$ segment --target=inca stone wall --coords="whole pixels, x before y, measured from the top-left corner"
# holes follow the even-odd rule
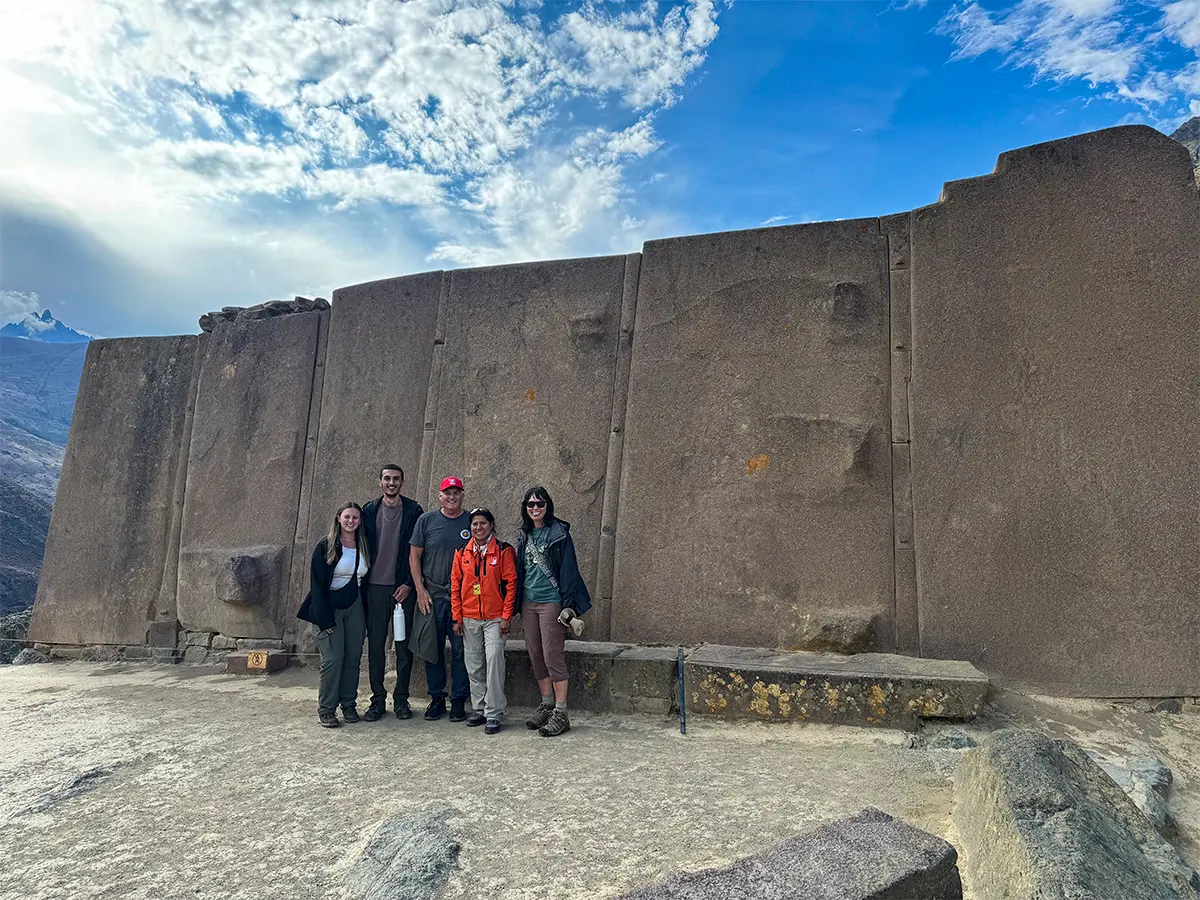
[[[897,216],[652,241],[641,254],[415,275],[340,289],[329,312],[306,300],[261,321],[226,310],[205,337],[93,342],[55,509],[30,638],[47,643],[156,643],[176,634],[292,642],[311,549],[342,500],[375,497],[380,463],[404,465],[408,492],[430,508],[441,476],[463,475],[470,505],[489,505],[511,539],[523,490],[538,481],[548,486],[573,532],[596,602],[587,636],[617,640],[905,653],[972,660],[993,676],[1068,695],[1200,695],[1200,523],[1195,512],[1200,490],[1200,198],[1185,149],[1146,127],[1124,127],[1006,153],[993,174],[948,185],[937,204]]]
[[[873,219],[678,238],[647,243],[642,261],[630,378],[616,561],[614,639],[694,643],[709,641],[799,649],[828,645],[838,633],[864,649],[891,645],[892,589],[887,243]]]
[[[1200,201],[1185,148],[1149,128],[1131,126],[1005,153],[992,176],[947,184],[940,202],[912,213],[913,463],[921,652],[933,656],[968,656],[979,665],[1058,693],[1164,696],[1196,693],[1200,686],[1200,450]]]
[[[189,336],[92,341],[88,348],[47,542],[30,632],[42,640],[75,644],[143,644],[160,610],[173,623],[176,613],[173,585],[178,549],[178,518],[184,460],[179,448],[185,446],[197,357],[206,338]]]
[[[181,532],[177,598],[179,620],[187,630],[260,638],[277,637],[294,612],[289,589],[292,550],[296,532],[316,356],[322,313],[308,313],[277,318],[234,322],[215,330],[207,343],[201,367],[187,466],[187,480]]]

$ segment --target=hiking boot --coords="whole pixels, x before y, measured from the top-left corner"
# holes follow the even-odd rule
[[[488,735],[496,734],[501,728],[501,724],[499,720],[495,719],[488,719],[485,726],[484,733]]]
[[[465,703],[465,699],[461,698],[451,699],[451,709],[448,720],[452,722],[459,722],[466,720]]]
[[[363,719],[368,722],[373,722],[377,721],[383,716],[385,711],[384,707],[372,703],[364,714]]]
[[[537,730],[541,736],[550,737],[561,735],[570,729],[570,724],[566,710],[562,709],[554,709],[547,723]]]
[[[471,715],[466,720],[466,726],[475,727],[486,724],[485,722],[489,721],[483,714],[476,711],[473,711]]]
[[[553,702],[541,702],[533,715],[526,723],[527,728],[531,730],[536,730],[547,724],[550,719],[555,707]]]
[[[445,697],[433,697],[429,705],[424,714],[424,718],[428,720],[439,720],[446,710]]]
[[[395,715],[397,719],[406,720],[412,718],[412,712],[408,699],[395,702]]]
[[[343,719],[348,724],[356,723],[360,721],[360,717],[357,711],[356,707],[343,707],[342,710]]]
[[[318,717],[319,724],[323,727],[328,728],[335,728],[340,727],[341,723],[338,719],[335,712],[319,712]]]

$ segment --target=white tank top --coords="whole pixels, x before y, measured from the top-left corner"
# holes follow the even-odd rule
[[[349,583],[352,575],[357,574],[360,584],[362,577],[366,574],[367,566],[366,560],[360,560],[356,549],[343,547],[341,555],[334,568],[331,584],[331,590],[337,590],[343,588]]]

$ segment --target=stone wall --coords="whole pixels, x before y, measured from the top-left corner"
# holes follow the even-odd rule
[[[617,527],[613,638],[617,640],[694,643],[708,641],[798,649],[854,644],[856,649],[891,646],[892,587],[887,245],[874,219],[678,238],[646,244],[641,268],[628,399],[620,511]]]
[[[206,337],[190,336],[92,341],[89,345],[49,530],[29,637],[31,641],[73,644],[139,644],[146,641],[148,626],[160,616],[173,622],[175,615],[174,573],[179,543],[178,518],[192,395],[195,364]]]
[[[991,176],[947,184],[939,202],[912,214],[913,464],[921,653],[971,659],[984,668],[1061,694],[1179,695],[1200,692],[1200,516],[1200,201],[1185,148],[1148,127],[1125,127],[1005,153]]]
[[[520,495],[531,483],[546,483],[572,529],[595,601],[587,637],[639,643],[720,644],[844,651],[878,650],[971,660],[991,675],[1073,695],[1199,694],[1200,447],[1200,200],[1185,150],[1151,129],[1131,126],[1005,153],[993,175],[949,184],[937,204],[897,216],[651,241],[641,254],[412,275],[337,290],[331,311],[285,311],[270,320],[223,313],[205,337],[94,342],[80,395],[33,624],[33,640],[79,644],[182,643],[174,656],[221,654],[239,640],[298,641],[294,610],[307,587],[308,557],[338,503],[375,497],[380,464],[402,464],[409,494],[431,507],[442,475],[464,476],[470,505],[490,505],[506,538],[514,537]]]
[[[177,598],[179,619],[185,629],[254,638],[276,638],[292,620],[299,602],[289,591],[293,546],[296,534],[318,345],[325,313],[311,312],[275,318],[231,322],[216,328],[209,339],[202,363],[190,444],[180,549]]]

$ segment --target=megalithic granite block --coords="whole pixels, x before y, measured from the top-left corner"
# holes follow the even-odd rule
[[[960,900],[963,896],[955,849],[948,843],[871,807],[856,815],[821,826],[723,868],[673,876],[657,884],[624,894],[622,900],[822,900]]]

